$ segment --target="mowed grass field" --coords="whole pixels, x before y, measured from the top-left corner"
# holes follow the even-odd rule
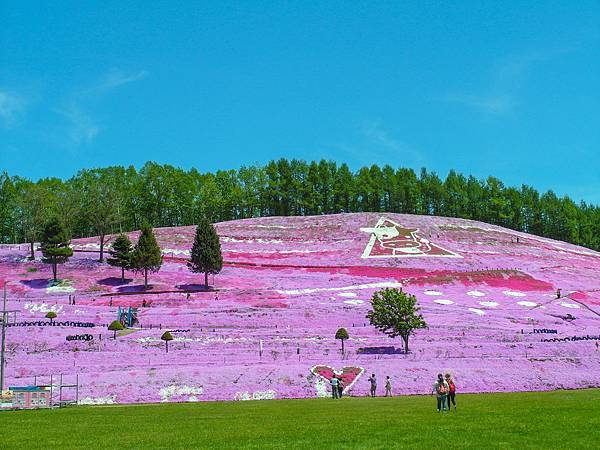
[[[435,411],[434,396],[419,396],[384,398],[344,398],[340,400],[318,399],[113,406],[73,407],[55,410],[0,412],[0,448],[39,449],[110,448],[284,448],[288,449],[347,448],[379,449],[402,448],[536,448],[600,448],[600,389],[525,393],[462,395],[457,396],[458,411],[441,414]]]

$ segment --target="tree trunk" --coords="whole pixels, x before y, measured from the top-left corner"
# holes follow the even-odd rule
[[[208,288],[208,272],[206,272],[204,273],[205,277],[205,288]]]
[[[342,355],[344,354],[344,339],[341,339]]]
[[[409,336],[403,336],[402,338],[404,342],[404,349],[405,353],[408,353],[409,351]]]
[[[53,257],[52,261],[53,279],[56,283],[57,279],[57,263],[55,259],[55,257]]]
[[[114,332],[113,339],[116,339],[116,329]]]
[[[99,262],[103,262],[104,258],[103,259],[104,246],[104,242],[105,238],[104,234],[100,234],[100,255]]]
[[[144,269],[144,289],[147,289],[148,287],[148,269]]]
[[[168,341],[165,341],[166,347],[166,353],[168,353]]]
[[[124,266],[121,266],[122,271],[121,276],[121,282],[124,282]]]
[[[35,258],[34,249],[34,243],[33,240],[30,244],[30,255],[29,259],[32,260],[36,259]]]

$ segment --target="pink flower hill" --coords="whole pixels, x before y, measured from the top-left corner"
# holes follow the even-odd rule
[[[47,384],[51,376],[71,382],[79,375],[80,403],[110,403],[263,399],[328,395],[327,367],[354,376],[348,395],[366,395],[370,386],[366,375],[377,374],[382,395],[385,375],[391,376],[394,394],[428,394],[437,372],[452,371],[459,392],[571,389],[598,386],[600,321],[600,254],[591,250],[482,223],[460,219],[377,213],[306,217],[277,217],[242,220],[217,224],[225,265],[208,292],[202,288],[203,277],[188,272],[186,265],[194,234],[194,227],[155,229],[165,260],[160,272],[150,276],[151,290],[143,291],[143,279],[130,273],[122,284],[119,269],[97,262],[98,240],[74,239],[75,256],[59,269],[60,283],[50,283],[51,269],[37,260],[27,261],[27,246],[0,246],[0,284],[7,283],[9,322],[34,324],[7,328],[7,385]],[[401,342],[378,333],[365,319],[372,293],[384,287],[399,287],[416,296],[429,327],[412,337],[410,354],[400,352]],[[106,326],[117,318],[117,310],[136,307],[139,324],[114,339]],[[343,356],[334,335],[341,326],[350,332]],[[59,326],[41,326],[49,309],[56,312]],[[166,329],[173,332],[168,354],[160,338]],[[90,334],[87,340],[67,340],[67,336]],[[92,322],[94,327],[78,328],[75,322]],[[69,295],[75,295],[75,304],[69,304]]]

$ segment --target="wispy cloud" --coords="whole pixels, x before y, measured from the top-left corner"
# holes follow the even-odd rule
[[[503,94],[474,95],[468,94],[448,94],[444,99],[449,102],[460,103],[474,108],[484,112],[495,114],[504,114],[510,112],[513,108],[515,104],[515,99],[513,94],[508,94]]]
[[[109,72],[93,85],[84,91],[82,95],[90,95],[103,93],[133,82],[141,80],[147,77],[148,73],[145,69],[138,72],[131,73],[127,73],[117,69],[111,69]]]
[[[352,144],[338,144],[337,147],[350,156],[359,164],[368,166],[374,163],[382,165],[386,164],[397,165],[399,160],[408,166],[416,166],[424,165],[425,161],[422,152],[405,142],[396,137],[389,131],[385,128],[380,120],[366,120],[360,126],[358,140]]]
[[[567,49],[561,49],[551,52],[535,52],[518,55],[511,55],[498,61],[492,69],[488,88],[479,93],[467,92],[451,92],[442,97],[443,101],[451,102],[466,105],[486,114],[501,115],[510,113],[518,106],[520,93],[530,71],[535,64],[548,60],[556,56],[571,51]]]
[[[407,150],[407,146],[399,140],[392,137],[387,131],[383,129],[380,121],[367,121],[363,123],[362,131],[365,137],[370,141],[386,149],[397,151]]]
[[[68,120],[67,135],[69,143],[73,145],[78,146],[92,142],[98,134],[100,130],[99,126],[95,121],[88,113],[81,109],[81,106],[75,102],[71,102],[64,108],[57,111]]]
[[[20,115],[24,112],[26,104],[25,99],[13,93],[4,90],[0,90],[0,118],[6,127],[12,126]]]
[[[113,69],[92,84],[73,92],[63,106],[55,110],[67,120],[66,136],[70,145],[77,147],[84,144],[89,144],[95,139],[102,129],[102,127],[94,117],[90,110],[89,103],[94,100],[101,98],[117,88],[133,82],[141,80],[148,76],[148,72],[145,69],[137,72],[124,72],[118,69]]]

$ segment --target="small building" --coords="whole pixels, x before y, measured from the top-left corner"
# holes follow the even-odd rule
[[[23,386],[19,387],[8,387],[12,394],[12,407],[18,409],[27,409],[46,408],[51,406],[51,393],[50,386]]]

